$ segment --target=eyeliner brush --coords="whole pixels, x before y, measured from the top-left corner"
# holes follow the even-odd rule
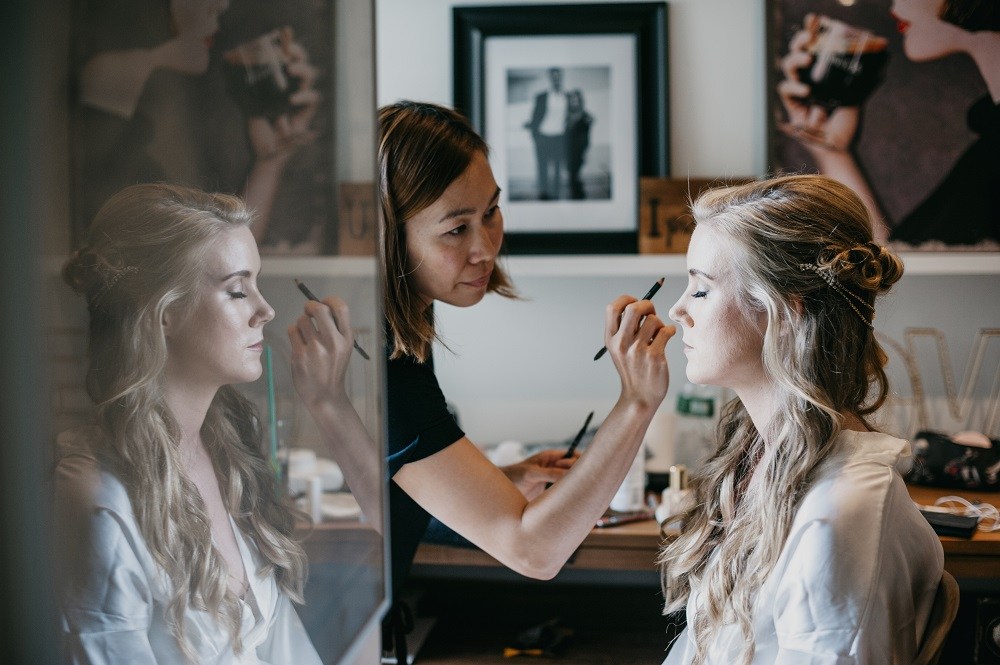
[[[307,299],[319,302],[323,302],[318,297],[309,290],[304,283],[295,277],[294,281],[299,290],[304,294]],[[366,360],[370,360],[370,357],[355,340],[353,344],[354,349]]]
[[[663,284],[665,278],[662,277],[654,283],[646,293],[638,300],[649,300],[653,297]],[[598,360],[608,351],[606,346],[600,349],[594,357],[594,361]]]
[[[582,439],[594,415],[594,411],[591,411],[588,416],[587,416],[583,425],[571,443],[563,457],[565,459],[571,458]]]

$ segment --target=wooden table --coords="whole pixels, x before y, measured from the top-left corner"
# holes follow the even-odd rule
[[[978,530],[971,539],[951,537],[940,537],[944,551],[945,559],[944,567],[960,581],[964,580],[985,579],[1000,581],[1000,531],[988,533]],[[908,489],[912,500],[923,505],[932,505],[939,497],[952,495],[960,496],[971,501],[980,500],[1000,507],[1000,493],[978,493],[909,485]]]
[[[627,572],[641,574],[644,581],[658,580],[655,559],[662,541],[659,525],[653,520],[607,528],[593,529],[564,568],[560,576],[579,578],[582,571],[601,572]],[[987,580],[1000,585],[1000,532],[987,533],[978,531],[972,539],[941,537],[945,558],[945,569],[966,585],[978,580]],[[422,543],[417,552],[414,564],[414,574],[428,576],[448,576],[448,570],[465,569],[477,569],[484,572],[504,568],[494,558],[479,549]],[[1000,504],[1000,494],[959,492],[934,488],[908,486],[912,498],[920,504],[932,505],[939,496],[958,495],[970,499],[977,498],[993,504]]]

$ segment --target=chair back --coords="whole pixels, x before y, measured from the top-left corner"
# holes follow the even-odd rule
[[[946,637],[957,614],[959,606],[959,587],[954,577],[948,571],[943,571],[937,590],[919,650],[913,665],[937,665],[942,653]]]

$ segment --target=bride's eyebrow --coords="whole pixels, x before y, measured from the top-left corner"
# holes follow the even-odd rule
[[[700,270],[692,268],[688,270],[688,274],[692,276],[699,276],[710,281],[714,281],[714,278],[706,273]]]
[[[251,274],[250,270],[243,270],[237,271],[229,274],[219,280],[223,282],[228,280],[234,277],[239,277],[250,278]]]

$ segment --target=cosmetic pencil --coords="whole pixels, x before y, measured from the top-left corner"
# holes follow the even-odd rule
[[[586,418],[583,425],[571,443],[563,457],[565,459],[571,458],[582,439],[594,415],[594,411],[591,411]]]
[[[636,522],[649,520],[654,518],[654,514],[649,511],[638,511],[640,512],[609,515],[603,516],[596,521],[597,528],[606,528]]]
[[[649,300],[653,297],[663,284],[665,278],[662,277],[654,283],[650,288],[639,300]],[[608,351],[606,346],[600,349],[594,356],[594,361],[598,360]]]
[[[591,411],[586,418],[583,425],[572,441],[564,455],[563,454],[562,459],[568,459],[572,457],[577,447],[581,441],[594,415],[594,411]],[[552,483],[546,483],[546,489],[552,486]]]
[[[307,299],[319,302],[322,302],[317,296],[310,291],[303,282],[296,278],[295,277],[294,281],[299,290],[304,294]],[[353,344],[354,349],[366,360],[370,360],[370,357],[355,340]]]

